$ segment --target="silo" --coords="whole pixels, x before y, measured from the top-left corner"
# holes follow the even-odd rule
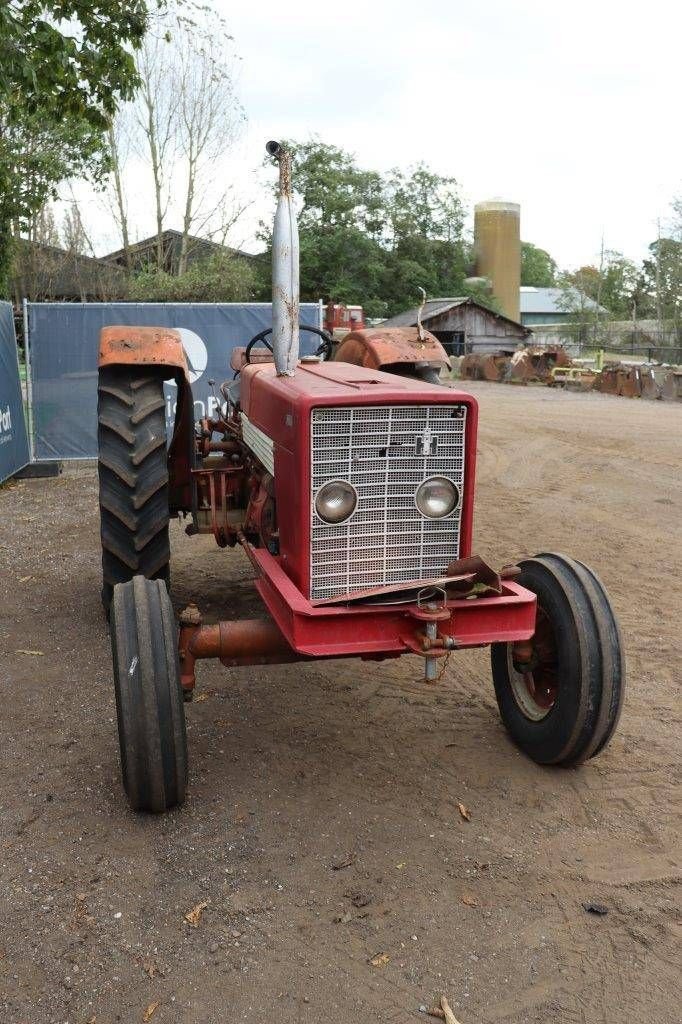
[[[474,214],[474,250],[476,275],[490,279],[492,292],[505,315],[518,322],[520,318],[520,271],[521,267],[520,236],[520,204],[502,201],[489,201],[476,204]]]

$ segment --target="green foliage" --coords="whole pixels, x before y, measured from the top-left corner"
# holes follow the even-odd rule
[[[383,183],[379,173],[358,169],[352,156],[339,148],[313,141],[305,144],[288,144],[293,154],[295,167],[294,186],[302,204],[299,216],[300,231],[323,228],[330,231],[343,227],[354,227],[374,237],[381,231],[383,220]]]
[[[289,144],[294,156],[294,189],[298,201],[301,248],[301,299],[361,303],[369,317],[387,317],[420,300],[419,286],[431,296],[465,294],[464,281],[470,251],[463,235],[463,209],[455,179],[437,175],[421,164],[406,172],[396,169],[385,175],[358,167],[353,156],[337,147],[314,141],[300,145]],[[268,298],[270,289],[269,274],[264,263],[260,280],[260,296]],[[261,235],[270,249],[271,235],[268,227]]]
[[[11,0],[0,5],[0,293],[6,293],[11,255],[12,232],[22,229],[53,193],[57,184],[67,176],[86,173],[98,178],[107,164],[103,136],[119,99],[131,97],[138,80],[130,47],[139,47],[146,28],[148,11],[145,0],[107,0],[107,4],[95,4],[88,0]]]
[[[641,275],[638,282],[639,288],[640,309],[644,309],[646,314],[651,317],[660,316],[663,321],[671,321],[678,326],[682,321],[682,238],[672,238],[659,239],[649,245],[650,257],[643,262]],[[645,314],[640,311],[640,317]]]
[[[186,272],[180,275],[173,275],[151,266],[129,281],[129,299],[142,302],[230,302],[249,301],[254,297],[255,285],[255,273],[250,263],[243,259],[226,254],[218,253],[209,258],[191,263]]]
[[[552,287],[556,282],[557,264],[546,251],[528,242],[521,242],[521,286]]]
[[[605,252],[602,270],[601,304],[609,310],[613,318],[619,320],[625,320],[631,316],[633,299],[636,291],[638,281],[639,271],[635,263],[614,251],[610,250]]]
[[[456,180],[451,177],[442,177],[429,170],[425,164],[420,163],[407,174],[399,169],[394,169],[388,179],[386,210],[389,217],[394,239],[402,240],[413,237],[432,239],[450,243],[462,238],[464,214]]]
[[[600,274],[598,269],[591,265],[586,265],[573,272],[564,272],[557,278],[557,284],[561,291],[558,303],[559,307],[567,313],[567,319],[573,320],[576,324],[586,325],[595,323],[599,316],[599,308],[597,304],[600,286]]]
[[[607,318],[618,320],[628,319],[631,315],[633,298],[638,285],[639,270],[635,264],[620,253],[612,250],[606,250],[603,255],[601,269],[593,265],[582,266],[578,271],[564,275],[563,280],[566,285],[575,287],[582,294],[605,308]],[[573,304],[579,307],[586,305],[579,297]]]
[[[593,265],[587,265],[572,273],[564,274],[561,279],[564,296],[564,308],[582,323],[589,323],[596,319],[621,321],[630,319],[634,316],[638,319],[652,319],[660,316],[661,320],[678,324],[682,318],[682,240],[663,238],[649,245],[650,256],[640,267],[616,251],[606,250],[603,255],[601,269]],[[592,308],[588,299],[601,305],[607,311],[599,313]]]
[[[14,113],[50,115],[57,119],[72,117],[84,120],[103,131],[116,108],[117,97],[130,98],[136,82],[136,76],[133,57],[126,45],[139,47],[146,29],[148,12],[146,0],[107,0],[107,4],[98,4],[88,0],[10,0],[0,7],[0,94],[8,100],[8,114],[11,121]]]

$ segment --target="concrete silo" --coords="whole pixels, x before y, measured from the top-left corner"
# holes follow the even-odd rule
[[[521,262],[520,239],[520,204],[502,201],[489,201],[476,204],[474,212],[474,248],[476,275],[490,280],[492,292],[506,316],[518,322],[520,318],[520,278]]]

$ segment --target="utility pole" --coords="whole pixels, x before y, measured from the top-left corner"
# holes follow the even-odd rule
[[[656,258],[655,279],[656,301],[656,310],[658,339],[659,345],[662,338],[662,316],[661,293],[661,240],[660,217],[657,220],[657,235]]]
[[[604,235],[602,230],[600,253],[599,272],[598,276],[596,306],[594,322],[595,324],[595,342],[598,341],[599,330],[600,326],[600,319],[601,303],[603,279],[604,265]]]

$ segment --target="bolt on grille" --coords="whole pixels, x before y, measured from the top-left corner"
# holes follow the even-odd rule
[[[442,574],[451,560],[459,556],[462,499],[452,514],[442,519],[424,518],[415,505],[416,488],[430,476],[444,476],[452,481],[463,495],[466,407],[459,404],[425,406],[394,406],[327,408],[313,409],[311,416],[311,462],[312,470],[310,598],[316,600],[340,596],[373,587],[434,577]],[[321,521],[315,511],[315,498],[320,487],[334,479],[352,483],[358,495],[356,510],[347,522],[332,526]]]

